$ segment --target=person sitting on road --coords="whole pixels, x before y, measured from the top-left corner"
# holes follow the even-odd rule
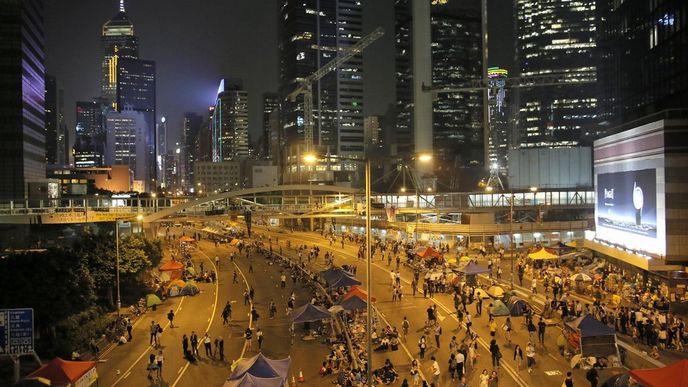
[[[328,362],[323,362],[321,367],[319,371],[319,374],[322,376],[326,376],[332,374],[333,370],[332,369],[329,365]]]
[[[380,345],[374,349],[376,350],[374,351],[386,351],[389,349],[390,341],[386,336],[380,340]]]

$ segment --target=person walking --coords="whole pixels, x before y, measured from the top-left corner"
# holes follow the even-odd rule
[[[532,373],[532,369],[535,363],[535,348],[533,344],[529,341],[526,347],[526,359],[527,361],[528,373]]]
[[[163,330],[164,329],[160,326],[161,325],[156,323],[155,343],[156,348],[157,347],[160,346],[160,341]]]
[[[218,272],[220,269],[220,260],[219,256],[216,256],[215,259],[215,264],[217,268]]]
[[[197,357],[199,356],[198,351],[198,345],[199,343],[197,334],[193,331],[192,331],[190,339],[191,343],[191,347],[192,355]]]
[[[510,317],[507,317],[503,327],[504,328],[506,337],[510,346],[511,343],[511,339],[512,323],[510,319]]]
[[[251,349],[252,345],[252,339],[253,333],[250,327],[247,327],[246,332],[245,330],[244,336],[246,343],[246,347],[249,351]]]
[[[158,329],[157,330],[157,325],[154,320],[151,320],[151,323],[149,328],[150,334],[150,341],[149,345],[153,346],[155,342]]]
[[[497,371],[495,371],[493,370],[490,376],[489,381],[489,387],[498,387],[498,380],[499,382]]]
[[[233,278],[232,282],[233,284],[237,284],[238,282],[238,275],[236,270],[234,270],[233,274]]]
[[[221,337],[223,336],[218,336],[217,341],[218,342],[217,346],[217,350],[220,360],[220,361],[224,361],[224,339]]]
[[[132,342],[131,341],[133,337],[132,335],[133,325],[131,319],[132,318],[127,318],[126,321],[126,327],[128,335],[128,342]],[[97,353],[94,354],[97,356]]]
[[[493,368],[495,369],[499,369],[501,354],[500,349],[496,342],[496,339],[492,339],[490,343],[490,347],[489,347],[491,355]]]
[[[425,353],[427,346],[426,339],[424,335],[422,335],[419,340],[418,347],[419,345],[419,356],[421,360],[423,360],[425,355]]]
[[[466,313],[465,316],[467,332],[467,336],[470,336],[472,332],[471,333],[472,319],[470,313]]]
[[[257,328],[256,331],[256,336],[258,345],[258,349],[259,353],[262,349],[263,335],[263,333],[260,328]]]
[[[545,336],[546,324],[542,318],[540,318],[538,324],[538,337],[540,344],[544,347]]]
[[[286,275],[283,273],[281,273],[280,278],[280,287],[281,289],[285,289],[286,287]]]
[[[155,360],[157,367],[157,373],[158,379],[162,380],[162,371],[164,360],[163,351],[159,350],[158,354],[155,356]]]
[[[168,321],[169,319],[170,327],[170,328],[174,328],[173,320],[174,320],[175,315],[173,311],[174,310],[170,310],[167,315]]]
[[[516,366],[517,371],[521,371],[520,370],[522,366],[523,358],[523,352],[521,348],[517,343],[514,348],[514,359]]]
[[[407,340],[408,334],[409,332],[410,324],[406,316],[403,317],[402,326],[402,339],[405,343]]]
[[[186,358],[188,357],[189,342],[188,338],[186,334],[183,334],[182,342],[183,352],[183,357]]]
[[[413,385],[414,387],[418,387],[420,382],[420,370],[418,362],[416,359],[413,359],[411,365],[410,373],[412,377]]]
[[[570,371],[568,371],[566,375],[566,377],[562,386],[563,387],[573,387],[574,385],[574,383],[572,377],[572,372]]]
[[[206,356],[211,357],[213,357],[211,341],[211,339],[208,334],[207,332],[206,332],[203,337],[203,341],[205,350]]]
[[[464,372],[465,356],[463,352],[459,350],[456,354],[456,370],[457,378],[459,381],[463,379]]]
[[[586,374],[586,378],[590,383],[590,387],[597,387],[597,385],[599,381],[599,374],[596,368],[594,367],[593,367],[588,370]]]
[[[434,334],[436,346],[439,350],[440,346],[440,337],[442,333],[442,329],[439,323],[436,323],[434,329]]]
[[[147,377],[149,381],[153,381],[153,373],[156,373],[157,376],[157,370],[156,355],[152,353],[149,356],[149,361],[147,365]]]
[[[490,374],[489,374],[487,369],[483,369],[482,373],[480,374],[479,381],[480,384],[478,385],[481,387],[489,387],[489,384]]]
[[[483,297],[479,296],[476,301],[476,316],[479,317],[482,315],[482,298]]]

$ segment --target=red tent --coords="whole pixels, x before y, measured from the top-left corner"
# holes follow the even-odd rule
[[[688,359],[684,359],[673,364],[662,368],[629,370],[629,375],[635,380],[647,387],[675,387],[688,386]]]
[[[425,259],[436,258],[440,258],[441,254],[437,251],[432,248],[432,247],[428,246],[423,250],[417,253],[418,256]]]
[[[97,380],[96,361],[67,361],[58,357],[27,376],[26,378],[36,378],[41,377],[50,380],[52,386],[89,386]]]
[[[182,270],[184,269],[184,265],[182,263],[175,261],[168,261],[164,263],[159,267],[159,271],[171,271]]]
[[[350,290],[343,296],[342,300],[345,300],[350,298],[354,296],[356,296],[363,300],[367,300],[367,295],[368,293],[364,290],[357,286],[352,286]],[[371,301],[376,301],[375,297],[371,297]]]

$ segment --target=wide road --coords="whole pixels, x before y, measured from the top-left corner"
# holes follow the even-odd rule
[[[287,299],[292,291],[296,292],[296,305],[301,305],[311,298],[308,293],[299,283],[295,288],[291,283],[283,290],[279,288],[280,266],[270,264],[263,257],[253,253],[248,258],[245,252],[240,255],[236,248],[201,240],[191,256],[197,271],[202,261],[206,270],[215,270],[215,256],[220,256],[219,279],[216,283],[198,283],[201,293],[195,296],[170,298],[154,311],[149,311],[136,321],[133,331],[133,340],[127,344],[108,348],[101,356],[101,361],[98,365],[99,383],[105,386],[178,386],[182,387],[221,386],[229,375],[232,361],[256,355],[259,349],[254,336],[251,349],[247,348],[243,335],[250,323],[254,331],[259,327],[264,333],[263,354],[276,359],[292,355],[292,370],[295,374],[302,369],[307,381],[314,380],[317,375],[318,366],[313,366],[312,359],[323,359],[327,352],[326,346],[318,342],[302,342],[298,339],[292,346],[288,333],[290,321],[284,312]],[[182,357],[182,337],[185,333],[189,338],[192,331],[197,332],[200,341],[206,331],[213,341],[218,337],[223,337],[225,360],[220,362],[219,356],[208,357],[201,342],[199,349],[199,361],[191,363]],[[165,359],[161,379],[147,380],[146,366],[149,354],[154,353],[162,349]],[[153,349],[149,344],[149,326],[152,321],[158,322],[164,328],[159,349]],[[250,305],[244,305],[243,295],[249,285],[255,289],[254,303],[260,317],[256,323],[249,318]],[[228,326],[223,326],[221,313],[226,301],[232,304],[232,320]],[[267,306],[271,298],[277,303],[278,312],[275,318],[270,320]],[[170,328],[166,315],[171,308],[175,313],[174,328]],[[184,229],[176,232],[193,236],[194,230]],[[228,257],[233,251],[236,258],[232,263]],[[238,278],[237,284],[232,282],[235,270]],[[170,257],[167,249],[165,256]]]
[[[443,333],[440,340],[440,349],[434,347],[434,337],[428,337],[429,348],[422,364],[422,370],[427,377],[431,363],[430,356],[436,356],[442,370],[441,385],[452,385],[447,373],[447,366],[449,353],[448,344],[452,336],[462,339],[466,334],[465,326],[459,329],[451,294],[437,294],[431,299],[425,299],[420,291],[414,298],[411,289],[412,272],[402,264],[401,271],[404,297],[402,301],[392,302],[389,270],[395,268],[395,262],[390,268],[379,254],[374,257],[372,295],[377,298],[376,306],[381,316],[381,324],[395,326],[401,331],[401,322],[406,315],[411,324],[410,336],[403,347],[397,352],[374,353],[373,368],[381,366],[386,358],[390,358],[402,376],[410,378],[408,371],[411,357],[418,359],[419,352],[417,344],[422,332],[428,306],[435,304],[440,312],[440,319]],[[568,361],[559,355],[556,346],[556,339],[561,331],[555,327],[548,327],[545,334],[545,346],[536,345],[536,365],[531,373],[526,372],[525,366],[518,370],[513,357],[514,344],[518,344],[525,350],[528,339],[523,317],[512,317],[514,331],[512,335],[512,345],[508,344],[503,331],[498,329],[497,341],[503,355],[502,364],[499,370],[500,386],[560,386],[570,368]],[[335,257],[335,264],[355,264],[358,269],[357,278],[365,283],[365,262],[357,259],[358,245],[347,242],[342,250],[339,240],[332,246],[318,234],[305,232],[289,232],[292,247],[299,244],[316,245],[321,248],[321,256],[327,251],[331,251]],[[489,300],[484,300],[482,317],[475,317],[475,304],[468,307],[473,316],[473,328],[479,335],[479,357],[476,367],[477,371],[469,371],[468,385],[479,385],[478,373],[484,369],[492,371],[491,357],[488,349],[490,336],[487,325]],[[575,385],[588,385],[583,372],[579,371],[573,373]],[[279,237],[281,243],[285,238],[285,234],[272,229],[261,228],[260,231]],[[324,269],[322,258],[312,267]],[[498,326],[502,325],[506,317],[497,317]],[[284,254],[296,254],[295,250],[289,251]]]

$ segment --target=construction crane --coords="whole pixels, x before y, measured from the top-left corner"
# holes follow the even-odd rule
[[[423,90],[432,94],[432,99],[437,100],[440,94],[454,93],[472,91],[478,91],[487,89],[499,91],[510,88],[526,88],[556,86],[569,86],[596,82],[595,77],[585,78],[576,78],[574,74],[566,73],[552,73],[552,74],[517,77],[510,78],[480,79],[469,80],[452,87],[435,87],[424,85]],[[503,185],[499,176],[497,169],[490,166],[490,175],[486,184],[489,187],[498,187],[503,189]],[[486,104],[483,108],[487,111],[490,107]],[[496,96],[505,94],[497,92]],[[486,111],[485,117],[489,116]]]
[[[374,31],[362,38],[354,45],[340,50],[339,54],[328,63],[304,79],[297,80],[298,86],[287,96],[287,100],[294,102],[299,95],[303,95],[304,113],[304,139],[305,147],[307,152],[312,150],[313,142],[313,100],[312,85],[329,73],[356,55],[361,53],[366,47],[384,35],[384,31],[380,26]]]

